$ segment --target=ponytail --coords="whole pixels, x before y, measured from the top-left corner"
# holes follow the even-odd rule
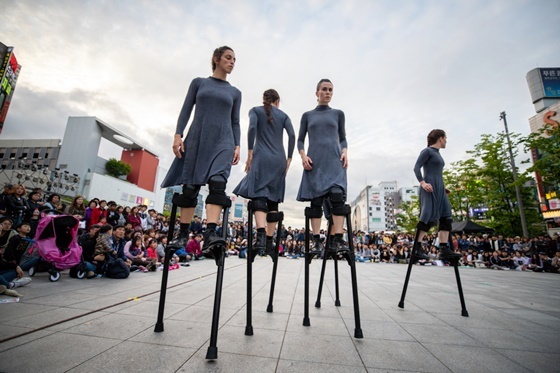
[[[270,90],[266,90],[263,94],[263,104],[268,120],[268,124],[273,124],[273,121],[271,109],[272,104],[280,99],[279,95],[277,91],[273,89],[268,89]]]

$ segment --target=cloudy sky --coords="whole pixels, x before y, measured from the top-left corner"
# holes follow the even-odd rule
[[[448,148],[442,152],[447,164],[463,159],[484,132],[494,134],[504,130],[498,114],[506,110],[510,131],[525,134],[529,131],[528,118],[535,114],[525,76],[534,67],[559,67],[560,2],[553,0],[374,1],[364,0],[326,1],[314,0],[280,1],[185,0],[179,1],[116,0],[112,1],[30,0],[0,0],[0,41],[13,47],[22,69],[1,139],[62,138],[68,116],[95,116],[135,138],[160,155],[161,166],[168,168],[172,160],[171,144],[176,121],[191,79],[211,75],[210,58],[214,48],[228,44],[236,51],[237,64],[228,81],[242,91],[242,163],[233,168],[227,190],[231,191],[243,176],[249,108],[262,104],[262,91],[273,87],[281,94],[281,107],[292,119],[297,133],[302,113],[316,107],[315,84],[322,78],[331,78],[335,88],[331,106],[345,111],[349,154],[348,184],[349,200],[353,200],[365,186],[396,179],[401,187],[415,184],[412,167],[430,129],[441,128],[448,132]],[[294,202],[303,169],[297,152],[288,175],[284,210],[294,225],[302,224],[303,203]],[[102,157],[120,157],[120,151],[107,146]]]

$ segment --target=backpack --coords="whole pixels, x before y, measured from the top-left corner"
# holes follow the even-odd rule
[[[112,259],[108,262],[107,267],[105,274],[106,278],[124,279],[129,277],[130,271],[129,267],[126,264],[121,258],[117,258],[116,260]]]

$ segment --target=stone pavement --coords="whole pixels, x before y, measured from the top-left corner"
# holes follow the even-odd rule
[[[210,260],[195,262],[189,267],[171,271],[163,333],[153,332],[157,314],[161,273],[134,273],[126,280],[99,279],[83,280],[69,278],[65,272],[57,283],[49,283],[46,272],[36,274],[31,284],[17,290],[26,296],[18,303],[0,304],[0,372],[375,372],[559,372],[560,363],[560,276],[556,274],[460,268],[469,317],[462,317],[453,268],[414,266],[404,309],[397,308],[407,265],[357,263],[363,339],[355,339],[349,267],[345,262],[339,262],[341,307],[334,307],[334,278],[332,260],[328,264],[321,309],[314,308],[321,262],[315,259],[311,265],[310,327],[302,327],[303,309],[304,260],[280,258],[279,262],[273,313],[266,313],[272,265],[270,258],[256,258],[253,268],[253,336],[245,336],[246,314],[246,261],[233,257],[226,260],[218,345],[218,359],[212,362],[205,359],[209,341],[216,273],[216,265]]]

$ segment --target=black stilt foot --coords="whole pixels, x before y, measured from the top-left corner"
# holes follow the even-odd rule
[[[310,321],[309,317],[304,317],[303,324],[303,326],[310,326]]]
[[[335,302],[335,306],[340,307],[341,305],[341,304],[340,300],[336,300]]]
[[[217,359],[218,355],[218,348],[216,347],[208,347],[206,358],[206,359],[213,360]]]
[[[251,326],[246,326],[245,333],[245,335],[250,336],[254,335],[253,334],[253,327]]]
[[[315,306],[317,308],[321,308],[321,302],[320,301],[316,301]]]
[[[398,305],[399,308],[404,309],[404,301],[400,301]]]
[[[469,315],[467,311],[468,310],[462,310],[461,316],[462,315],[464,317],[469,317]]]
[[[355,329],[354,337],[359,339],[363,338],[363,336],[362,329]]]
[[[155,327],[154,332],[162,332],[164,331],[164,327],[163,323],[156,323]]]
[[[267,308],[266,312],[271,313],[273,312],[273,305],[269,304],[267,307]]]

